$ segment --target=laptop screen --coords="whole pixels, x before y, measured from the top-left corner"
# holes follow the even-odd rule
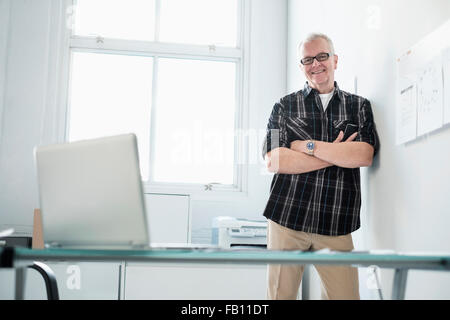
[[[82,141],[36,147],[35,152],[44,240],[47,246],[78,247],[122,247],[145,246],[149,244],[145,203],[140,172],[136,136],[132,134],[121,135]]]

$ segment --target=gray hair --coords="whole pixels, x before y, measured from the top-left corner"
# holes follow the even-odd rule
[[[330,55],[334,55],[334,46],[332,41],[327,35],[320,33],[310,33],[303,41],[302,40],[298,46],[297,51],[297,53],[299,58],[302,58],[302,53],[303,47],[305,43],[308,43],[319,38],[321,38],[327,41],[328,44],[330,49]]]

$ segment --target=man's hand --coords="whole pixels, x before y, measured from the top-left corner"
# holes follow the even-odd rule
[[[333,143],[338,143],[342,142],[342,140],[344,136],[344,132],[341,130],[337,138]],[[347,140],[344,141],[346,142],[350,142],[354,140],[358,134],[358,132],[353,133]]]
[[[306,153],[306,145],[307,141],[300,140],[296,140],[292,142],[291,143],[290,149],[298,152],[302,152]],[[341,143],[344,136],[344,132],[342,131],[340,131],[339,135],[333,143]],[[355,132],[346,140],[345,141],[345,142],[349,142],[353,141],[356,137],[358,133],[359,132]]]

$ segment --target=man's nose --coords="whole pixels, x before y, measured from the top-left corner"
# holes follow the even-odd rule
[[[319,66],[320,64],[320,62],[316,59],[318,58],[314,58],[313,61],[312,66]]]

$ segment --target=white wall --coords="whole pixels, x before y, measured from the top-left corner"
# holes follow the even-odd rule
[[[357,76],[358,93],[371,101],[381,143],[381,150],[372,168],[362,170],[363,194],[362,228],[355,233],[356,247],[360,249],[393,249],[399,251],[450,251],[450,236],[447,229],[450,224],[448,191],[450,187],[450,168],[448,164],[450,157],[450,130],[449,126],[406,145],[395,146],[395,112],[396,58],[450,18],[450,2],[446,0],[373,0],[369,1],[355,0],[318,0],[314,2],[299,0],[288,0],[288,91],[298,90],[305,80],[300,73],[296,56],[296,47],[303,36],[312,31],[324,32],[333,39],[339,59],[336,80],[350,91],[353,77]],[[411,271],[409,275],[406,298],[427,299],[450,299],[450,273]],[[392,271],[383,271],[381,275],[384,297],[389,299],[391,290]]]
[[[38,207],[37,200],[37,191],[33,158],[33,147],[40,142],[42,126],[41,122],[45,105],[48,69],[49,29],[49,20],[50,1],[3,1],[1,6],[10,6],[9,15],[5,21],[8,31],[6,45],[6,63],[4,69],[4,97],[1,112],[0,179],[0,225],[14,225],[17,232],[24,232],[29,233],[31,229],[33,208]],[[6,15],[2,13],[3,20]]]
[[[9,9],[10,7],[9,0],[0,0],[0,131],[1,133],[2,115],[3,106],[5,83],[6,69],[7,59],[6,61],[7,53],[7,46],[9,19]]]

